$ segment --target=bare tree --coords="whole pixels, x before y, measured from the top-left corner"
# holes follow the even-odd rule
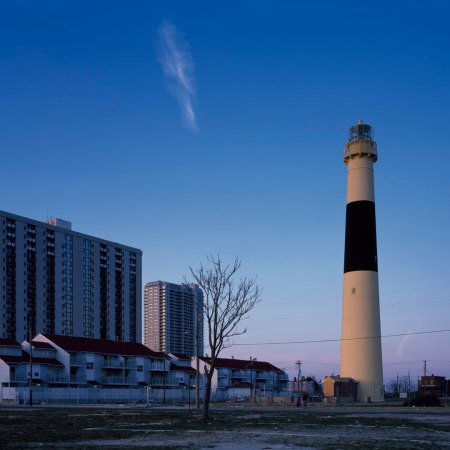
[[[261,289],[256,283],[256,278],[242,278],[235,281],[236,275],[241,266],[241,262],[237,257],[233,264],[224,264],[219,255],[207,257],[210,266],[206,268],[201,264],[198,270],[189,267],[191,275],[203,291],[204,295],[203,309],[208,329],[209,359],[209,369],[205,366],[206,383],[205,388],[205,395],[202,416],[203,420],[207,421],[211,394],[211,385],[217,359],[222,350],[232,345],[230,338],[246,333],[246,328],[238,328],[239,323],[246,318],[248,313],[261,301]]]

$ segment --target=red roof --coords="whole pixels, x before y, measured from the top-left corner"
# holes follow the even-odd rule
[[[20,363],[29,362],[29,356],[26,356],[26,354],[22,354],[21,356],[3,355],[0,355],[0,360],[1,360],[8,364],[9,363]]]
[[[252,383],[248,382],[239,382],[232,386],[232,388],[241,389],[252,389],[254,387]]]
[[[191,360],[191,357],[188,355],[180,353],[170,352],[170,354],[171,354],[177,358],[183,360]]]
[[[61,362],[54,358],[49,358],[33,357],[32,359],[32,363],[35,364],[44,364],[58,366],[64,366]]]
[[[16,341],[12,339],[8,339],[2,338],[0,340],[0,346],[17,347],[21,347],[21,344]]]
[[[32,341],[33,348],[42,349],[49,349],[56,350],[50,343],[38,341]]]
[[[115,341],[77,337],[56,335],[46,334],[42,334],[50,341],[66,351],[71,352],[84,352],[126,356],[143,356],[157,358],[166,358],[165,354],[161,352],[155,352],[142,344],[138,343],[119,341]]]
[[[29,363],[30,359],[29,354],[23,352],[21,356],[4,355],[0,355],[0,359],[7,363]],[[57,366],[64,366],[61,362],[54,358],[50,358],[32,357],[32,364],[43,364]]]
[[[227,368],[241,370],[271,371],[283,372],[282,370],[267,362],[261,361],[256,361],[242,360],[230,358],[216,358],[215,364],[215,368]],[[210,358],[206,357],[201,357],[199,358],[208,364],[210,364]]]
[[[326,379],[330,379],[335,383],[349,383],[347,382],[359,383],[358,381],[350,377],[331,376],[328,376],[324,378]]]
[[[172,371],[177,371],[190,372],[194,372],[195,374],[195,369],[189,366],[179,366],[172,363],[171,362],[170,369]]]

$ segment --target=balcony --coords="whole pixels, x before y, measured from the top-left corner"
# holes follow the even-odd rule
[[[19,373],[17,374],[11,374],[10,377],[9,382],[14,383],[28,383],[29,381],[28,377],[27,376],[24,372],[24,374]]]
[[[260,380],[264,381],[268,379],[269,379],[269,375],[267,373],[263,373],[259,372],[256,375],[256,380]],[[270,378],[272,378],[271,376]]]
[[[112,369],[121,370],[136,369],[136,366],[137,367],[135,362],[131,362],[111,361],[104,361],[102,369]]]
[[[74,375],[70,376],[54,374],[55,375],[50,375],[45,378],[45,382],[47,383],[54,384],[85,384],[86,382],[86,376],[78,375]]]
[[[70,383],[75,383],[73,384],[82,383],[86,383],[86,376],[84,375],[71,375],[70,378]]]
[[[100,380],[101,384],[125,385],[136,384],[137,384],[137,378],[134,376],[117,376],[111,375],[113,376],[102,376]]]
[[[150,371],[168,371],[168,365],[165,366],[165,365],[161,363],[162,364],[152,364],[150,368]]]
[[[136,361],[132,360],[125,360],[123,364],[125,369],[135,369],[137,368],[137,364]]]
[[[86,364],[86,359],[85,357],[77,356],[71,356],[70,359],[70,365],[73,366],[85,366]]]
[[[249,377],[249,373],[246,371],[242,371],[238,370],[240,371],[232,371],[231,377],[234,379],[244,379]]]

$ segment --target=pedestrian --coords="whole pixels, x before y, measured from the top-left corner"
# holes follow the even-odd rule
[[[304,406],[306,407],[307,406],[308,394],[309,393],[305,393],[303,397]]]

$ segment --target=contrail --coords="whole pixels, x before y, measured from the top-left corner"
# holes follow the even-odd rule
[[[171,90],[176,97],[180,105],[183,119],[188,128],[195,131],[197,128],[197,123],[196,116],[193,104],[195,100],[196,93],[195,88],[194,66],[193,59],[189,50],[189,44],[182,37],[174,25],[168,22],[163,22],[159,29],[159,40],[160,60],[165,75],[171,83]]]

